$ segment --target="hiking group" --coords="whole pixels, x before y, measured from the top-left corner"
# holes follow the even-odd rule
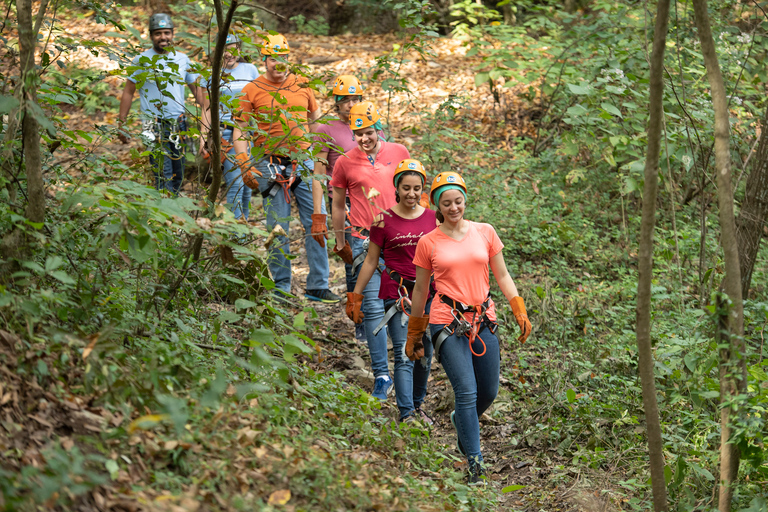
[[[285,234],[268,249],[268,265],[280,300],[291,298],[291,262],[288,236],[292,197],[306,234],[304,241],[309,268],[305,297],[330,304],[342,300],[329,290],[328,232],[323,182],[327,185],[335,252],[345,263],[347,292],[346,315],[364,331],[374,377],[372,396],[385,401],[393,387],[401,422],[433,423],[423,407],[433,357],[444,367],[456,397],[450,419],[456,431],[459,451],[467,458],[470,484],[485,481],[478,420],[493,402],[499,388],[500,362],[496,309],[490,293],[489,269],[493,274],[521,329],[520,343],[532,332],[525,306],[506,267],[502,252],[503,244],[492,226],[464,219],[470,191],[460,173],[449,171],[436,174],[427,193],[428,171],[403,145],[386,140],[376,104],[363,100],[363,86],[354,75],[338,76],[332,90],[337,119],[325,120],[307,80],[292,73],[286,59],[291,50],[282,34],[264,35],[260,50],[264,73],[241,58],[242,39],[232,33],[227,37],[221,82],[221,109],[222,159],[227,201],[236,218],[248,218],[251,192],[261,193],[268,230],[280,224]],[[211,115],[207,93],[210,83],[191,74],[188,57],[172,49],[174,23],[166,13],[151,16],[149,26],[153,48],[138,56],[124,90],[119,119],[124,123],[138,82],[145,142],[155,149],[150,161],[156,175],[156,187],[178,195],[183,177],[183,152],[178,145],[179,134],[185,131],[184,83],[188,84],[203,111],[200,152],[208,156]],[[388,337],[393,341],[394,375],[389,372]],[[152,77],[161,73],[166,79],[165,93]]]

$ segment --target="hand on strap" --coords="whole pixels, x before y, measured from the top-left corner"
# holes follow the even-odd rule
[[[524,344],[532,330],[532,325],[528,318],[524,302],[522,297],[517,296],[512,298],[510,302],[512,311],[521,330],[521,335],[517,340]]]
[[[253,190],[259,191],[259,186],[257,178],[263,175],[251,163],[251,159],[249,154],[244,152],[236,154],[235,158],[238,168],[240,169],[244,184]]]
[[[359,324],[364,320],[364,315],[361,311],[362,303],[364,296],[353,292],[348,292],[347,295],[346,314],[355,324]]]
[[[429,316],[427,315],[423,317],[418,317],[410,316],[408,323],[407,339],[405,347],[405,354],[412,362],[423,357],[424,357],[424,351],[423,336],[426,331],[429,324]]]
[[[345,244],[343,248],[339,250],[334,246],[334,252],[347,264],[351,265],[354,260],[352,252],[351,247],[348,241],[345,241]]]
[[[311,216],[312,222],[311,235],[317,242],[321,247],[325,248],[325,241],[328,237],[326,220],[327,218],[326,214],[312,214]]]

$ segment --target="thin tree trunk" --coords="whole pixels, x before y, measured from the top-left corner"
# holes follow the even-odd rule
[[[639,364],[647,433],[654,507],[655,512],[667,511],[667,495],[664,474],[664,465],[663,447],[656,393],[653,356],[650,335],[650,321],[653,239],[658,181],[658,165],[661,147],[663,112],[663,63],[668,25],[669,7],[669,0],[658,0],[652,53],[650,61],[650,79],[648,137],[648,142],[645,165],[641,231],[639,243],[639,268],[636,318],[637,322],[636,330]]]
[[[6,130],[14,130],[10,133],[6,132],[6,142],[14,139],[17,122],[17,115],[21,117],[22,139],[23,150],[22,155],[26,178],[26,201],[25,216],[33,223],[43,223],[45,219],[45,202],[40,141],[39,124],[29,106],[37,104],[37,87],[39,79],[35,67],[36,31],[33,21],[31,0],[16,0],[20,51],[20,73],[22,84],[18,98],[20,103],[18,112],[11,112]],[[0,255],[6,260],[18,257],[26,242],[21,230],[13,229],[0,242]],[[38,26],[47,6],[47,0],[42,0],[38,14]],[[9,190],[11,199],[16,200],[17,183],[12,183]],[[17,179],[4,161],[3,168],[10,173],[10,179]]]
[[[212,144],[211,148],[212,182],[208,191],[209,216],[213,215],[221,184],[222,176],[221,147],[220,118],[220,92],[222,61],[227,37],[233,16],[238,6],[238,0],[232,0],[225,18],[221,0],[214,0],[214,4],[218,26],[218,35],[212,58],[212,67],[209,93],[210,97],[210,125],[209,139]],[[193,241],[192,255],[195,260],[199,259],[200,252],[202,248],[203,236],[199,234]]]
[[[724,304],[726,318],[721,319],[725,328],[718,328],[718,345],[727,347],[720,350],[720,405],[730,402],[746,386],[746,368],[744,356],[742,292],[731,179],[731,165],[729,147],[729,117],[725,88],[711,32],[706,0],[693,0],[694,14],[709,81],[715,118],[714,134],[715,138],[715,160],[721,241],[724,253],[725,275],[720,288],[729,297],[730,305]],[[734,487],[737,480],[740,454],[738,446],[730,441],[732,419],[732,407],[721,407],[720,483],[718,506],[720,512],[730,512]],[[721,297],[718,303],[726,303]]]
[[[17,0],[17,14],[19,23],[20,59],[23,93],[22,100],[23,117],[22,121],[23,151],[27,184],[27,197],[28,201],[25,215],[31,221],[37,223],[45,222],[45,200],[41,158],[39,124],[29,108],[29,104],[37,104],[37,86],[38,78],[35,67],[35,61],[36,35],[33,27],[32,6],[32,0]]]
[[[763,228],[768,217],[768,108],[767,108],[761,123],[761,131],[760,138],[756,152],[752,161],[752,168],[747,179],[745,197],[737,222],[737,237],[739,245],[739,253],[742,297],[747,299],[753,270],[763,233]]]

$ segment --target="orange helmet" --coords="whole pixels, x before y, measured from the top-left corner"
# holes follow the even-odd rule
[[[438,174],[434,179],[431,186],[430,197],[432,204],[436,205],[435,192],[440,188],[451,185],[459,189],[463,190],[465,197],[467,193],[467,188],[464,180],[458,173],[451,171],[446,171]]]
[[[340,75],[335,81],[332,94],[336,96],[345,96],[362,95],[363,90],[364,90],[358,79],[352,75]]]
[[[264,40],[260,51],[263,56],[287,55],[290,51],[287,39],[281,34],[267,34],[261,36]]]
[[[398,164],[394,172],[393,183],[397,188],[398,182],[398,176],[403,173],[408,172],[417,172],[422,178],[422,185],[425,184],[427,177],[425,169],[420,161],[413,159],[405,159]]]
[[[381,119],[378,110],[375,104],[369,101],[364,101],[355,105],[350,109],[349,118],[349,126],[353,131],[369,127],[374,125]]]

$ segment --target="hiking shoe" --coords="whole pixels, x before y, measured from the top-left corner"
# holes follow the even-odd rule
[[[399,423],[414,424],[418,419],[419,418],[415,415],[413,411],[411,411],[405,416],[399,419]]]
[[[468,485],[487,485],[488,480],[485,469],[481,463],[470,464],[468,479]]]
[[[426,424],[430,426],[434,425],[434,420],[424,411],[420,408],[418,407],[414,409],[414,413],[417,418]]]
[[[388,376],[382,376],[376,378],[373,393],[372,391],[372,396],[382,401],[386,401],[389,392],[393,387],[394,384],[392,379]]]
[[[455,410],[451,412],[450,419],[453,426],[456,431],[457,439],[457,447],[459,451],[462,455],[466,456],[466,453],[462,445],[458,432],[455,421]]]
[[[327,289],[321,290],[306,290],[305,297],[310,300],[326,303],[337,303],[341,301],[341,297],[333,293]]]
[[[366,336],[365,327],[363,323],[359,323],[361,324],[355,324],[355,338],[360,341],[365,341],[367,340]]]

